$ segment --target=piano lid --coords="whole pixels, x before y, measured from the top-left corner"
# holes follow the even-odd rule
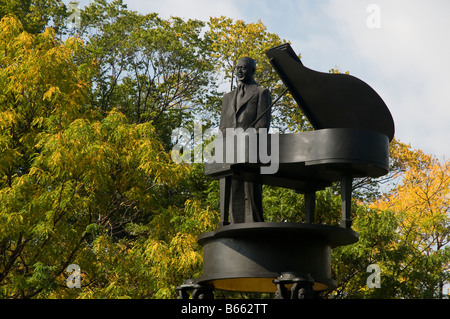
[[[382,99],[368,84],[353,76],[345,74],[333,74],[314,71],[305,67],[288,43],[270,49],[266,53],[270,62],[312,125],[315,129],[336,128],[355,128],[373,130],[386,135],[392,141],[394,134],[394,123],[391,113]]]

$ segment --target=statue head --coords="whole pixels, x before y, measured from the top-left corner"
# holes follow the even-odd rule
[[[254,81],[254,76],[256,69],[256,61],[249,57],[242,57],[238,62],[236,66],[235,73],[238,81],[245,84]]]

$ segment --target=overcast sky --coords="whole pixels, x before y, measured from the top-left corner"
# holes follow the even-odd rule
[[[262,21],[267,27],[267,32],[276,33],[282,38],[291,42],[294,50],[302,55],[302,61],[304,65],[317,71],[326,72],[330,69],[337,67],[363,80],[375,89],[384,100],[393,115],[396,127],[396,136],[400,141],[411,144],[414,149],[423,149],[426,153],[450,159],[450,34],[450,0],[278,0],[123,0],[129,9],[143,13],[158,12],[162,18],[174,16],[207,20],[212,16],[225,16],[250,22]],[[80,6],[89,1],[80,1]]]

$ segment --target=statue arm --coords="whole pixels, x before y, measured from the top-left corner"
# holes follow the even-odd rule
[[[225,94],[222,100],[221,113],[220,119],[219,126],[220,131],[224,134],[227,127],[232,127],[231,123],[229,123],[230,121],[230,115],[229,117],[230,110],[227,109],[230,107],[229,96],[231,94]]]

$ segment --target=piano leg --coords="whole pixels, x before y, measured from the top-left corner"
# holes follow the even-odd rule
[[[220,213],[220,219],[219,226],[223,226],[228,225],[230,224],[229,219],[230,196],[231,194],[231,184],[232,178],[231,176],[227,176],[220,179]]]
[[[353,180],[351,176],[346,175],[342,177],[341,182],[341,207],[342,213],[341,226],[345,228],[350,229],[352,224],[351,215],[351,207],[352,185],[352,180]]]
[[[309,192],[305,192],[304,194],[305,206],[305,222],[309,224],[310,224],[314,223],[315,203],[316,198],[316,194],[314,190]]]

